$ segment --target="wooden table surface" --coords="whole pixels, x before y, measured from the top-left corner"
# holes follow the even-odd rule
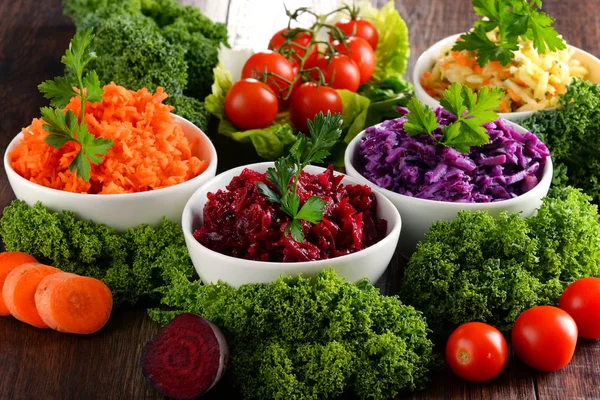
[[[115,311],[107,326],[97,334],[89,336],[76,336],[30,327],[12,318],[0,318],[0,399],[122,399],[161,398],[144,381],[139,363],[142,346],[159,330],[159,326],[149,320],[143,309]],[[60,0],[0,0],[0,154],[4,152],[9,141],[39,113],[39,107],[47,104],[36,88],[39,83],[62,73],[62,65],[58,62],[75,30],[69,20],[62,15]],[[481,399],[504,398],[527,399],[600,398],[600,341],[580,341],[572,362],[563,370],[553,373],[534,372],[511,356],[506,369],[497,379],[485,384],[470,384],[458,379],[445,367],[434,373],[427,391],[413,394],[412,398],[458,398]],[[469,0],[396,0],[396,6],[409,26],[412,55],[411,70],[418,55],[437,40],[469,28],[475,19]],[[210,16],[228,24],[233,46],[261,46],[277,27],[268,23],[274,18],[282,18],[282,2],[273,0],[181,0],[185,3],[197,5]],[[556,18],[556,27],[569,43],[600,56],[600,0],[544,0],[544,10]],[[388,294],[396,293],[402,274],[403,260],[395,258],[378,285]],[[3,168],[0,177],[0,210],[14,198]],[[238,397],[230,391],[228,382],[223,382],[207,397],[213,399],[230,399]],[[221,170],[244,158],[220,153]],[[336,4],[336,0],[315,2],[320,7]],[[291,0],[285,3],[291,8],[307,1]]]

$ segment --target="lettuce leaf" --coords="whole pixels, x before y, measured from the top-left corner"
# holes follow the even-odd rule
[[[377,81],[382,81],[391,76],[402,76],[406,71],[410,54],[408,31],[407,25],[401,17],[395,7],[394,1],[390,1],[380,10],[372,6],[368,0],[364,0],[359,4],[360,10],[360,16],[372,22],[378,31],[379,35],[379,40],[378,45],[375,51],[376,63],[375,69],[372,80]]]
[[[205,107],[207,111],[221,120],[225,119],[224,102],[225,96],[232,86],[233,84],[231,73],[224,68],[223,64],[220,61],[219,64],[213,69],[214,81],[211,87],[212,90],[212,94],[208,95],[205,100]]]

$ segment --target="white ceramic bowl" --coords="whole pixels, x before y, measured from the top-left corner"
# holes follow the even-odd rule
[[[401,219],[397,210],[391,202],[379,192],[374,191],[377,201],[377,217],[387,220],[387,235],[375,244],[358,252],[330,259],[305,262],[267,262],[248,260],[228,256],[209,249],[198,242],[193,236],[193,232],[203,224],[203,210],[207,200],[207,193],[225,189],[233,177],[239,175],[245,167],[260,172],[266,172],[267,168],[273,166],[273,162],[264,162],[235,168],[222,173],[205,184],[192,195],[185,207],[182,218],[182,226],[187,247],[196,270],[202,281],[208,283],[220,280],[236,287],[248,283],[266,283],[274,281],[281,275],[296,275],[300,273],[309,277],[324,269],[331,267],[340,275],[353,283],[365,277],[374,283],[379,279],[388,266],[397,246],[401,228]],[[315,174],[324,171],[321,167],[309,166],[304,171]],[[353,184],[359,183],[354,179],[344,176],[343,182]]]
[[[177,122],[192,145],[192,154],[209,163],[206,170],[196,177],[186,182],[169,187],[145,192],[121,194],[89,194],[73,193],[49,188],[32,182],[22,177],[13,170],[10,164],[8,155],[17,146],[24,134],[20,133],[10,142],[4,156],[4,167],[15,196],[31,205],[39,201],[51,210],[58,212],[65,210],[73,211],[79,218],[105,224],[118,230],[124,230],[144,223],[153,225],[162,223],[163,217],[175,222],[179,222],[185,204],[194,191],[207,181],[215,176],[217,165],[217,153],[209,138],[197,127],[182,117],[175,116]]]
[[[421,101],[432,108],[439,108],[439,101],[435,99],[425,92],[420,82],[424,72],[431,70],[435,62],[440,56],[444,52],[451,48],[461,34],[456,34],[441,40],[430,47],[418,58],[413,71],[413,82],[415,89],[415,96]],[[594,56],[578,48],[569,45],[570,48],[574,49],[574,53],[573,58],[578,60],[590,70],[590,75],[587,79],[595,83],[600,83],[600,60]],[[499,113],[499,116],[504,119],[516,122],[532,115],[536,111],[525,111],[523,112]],[[545,109],[550,111],[556,107]]]
[[[402,234],[400,238],[400,251],[403,255],[410,256],[419,242],[434,222],[440,220],[453,220],[461,209],[470,211],[485,210],[495,217],[503,211],[508,211],[512,213],[521,213],[522,217],[530,216],[541,206],[543,197],[547,195],[552,180],[553,168],[551,160],[548,156],[541,180],[534,188],[518,197],[502,201],[486,203],[459,203],[424,199],[403,195],[380,187],[370,181],[358,172],[359,158],[359,144],[365,134],[364,130],[352,140],[345,151],[345,165],[346,173],[361,183],[366,184],[382,192],[396,207],[402,216],[403,224]],[[525,129],[509,121],[505,121],[521,133],[526,133]]]

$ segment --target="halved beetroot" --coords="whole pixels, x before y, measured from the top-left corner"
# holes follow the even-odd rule
[[[176,317],[168,324],[151,340],[144,347],[141,359],[143,373],[149,384],[163,395],[175,399],[194,399],[204,394],[212,388],[224,374],[229,355],[228,346],[222,333],[215,325],[196,314],[185,313]]]

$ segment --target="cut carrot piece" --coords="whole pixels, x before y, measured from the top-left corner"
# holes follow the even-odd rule
[[[39,328],[48,328],[38,313],[35,302],[35,294],[38,285],[42,279],[49,275],[61,272],[60,269],[37,263],[27,263],[19,266],[12,270],[7,276],[3,288],[2,293],[5,304],[8,309],[13,316],[23,322]]]
[[[21,252],[4,252],[0,254],[0,316],[10,316],[11,314],[5,304],[2,296],[1,295],[1,290],[4,284],[6,278],[9,273],[15,268],[25,263],[37,263],[37,260],[33,257],[25,253]]]
[[[431,78],[431,72],[429,71],[425,71],[423,74],[423,78],[427,79]]]
[[[509,88],[506,89],[506,90],[510,97],[513,101],[517,102],[521,100],[521,96],[518,95],[513,89]]]
[[[80,276],[70,273],[61,272],[44,278],[39,284],[35,294],[35,303],[40,316],[49,327],[58,331],[79,334],[91,334],[101,329],[108,321],[112,308],[112,294],[109,288],[101,281],[93,278]]]

